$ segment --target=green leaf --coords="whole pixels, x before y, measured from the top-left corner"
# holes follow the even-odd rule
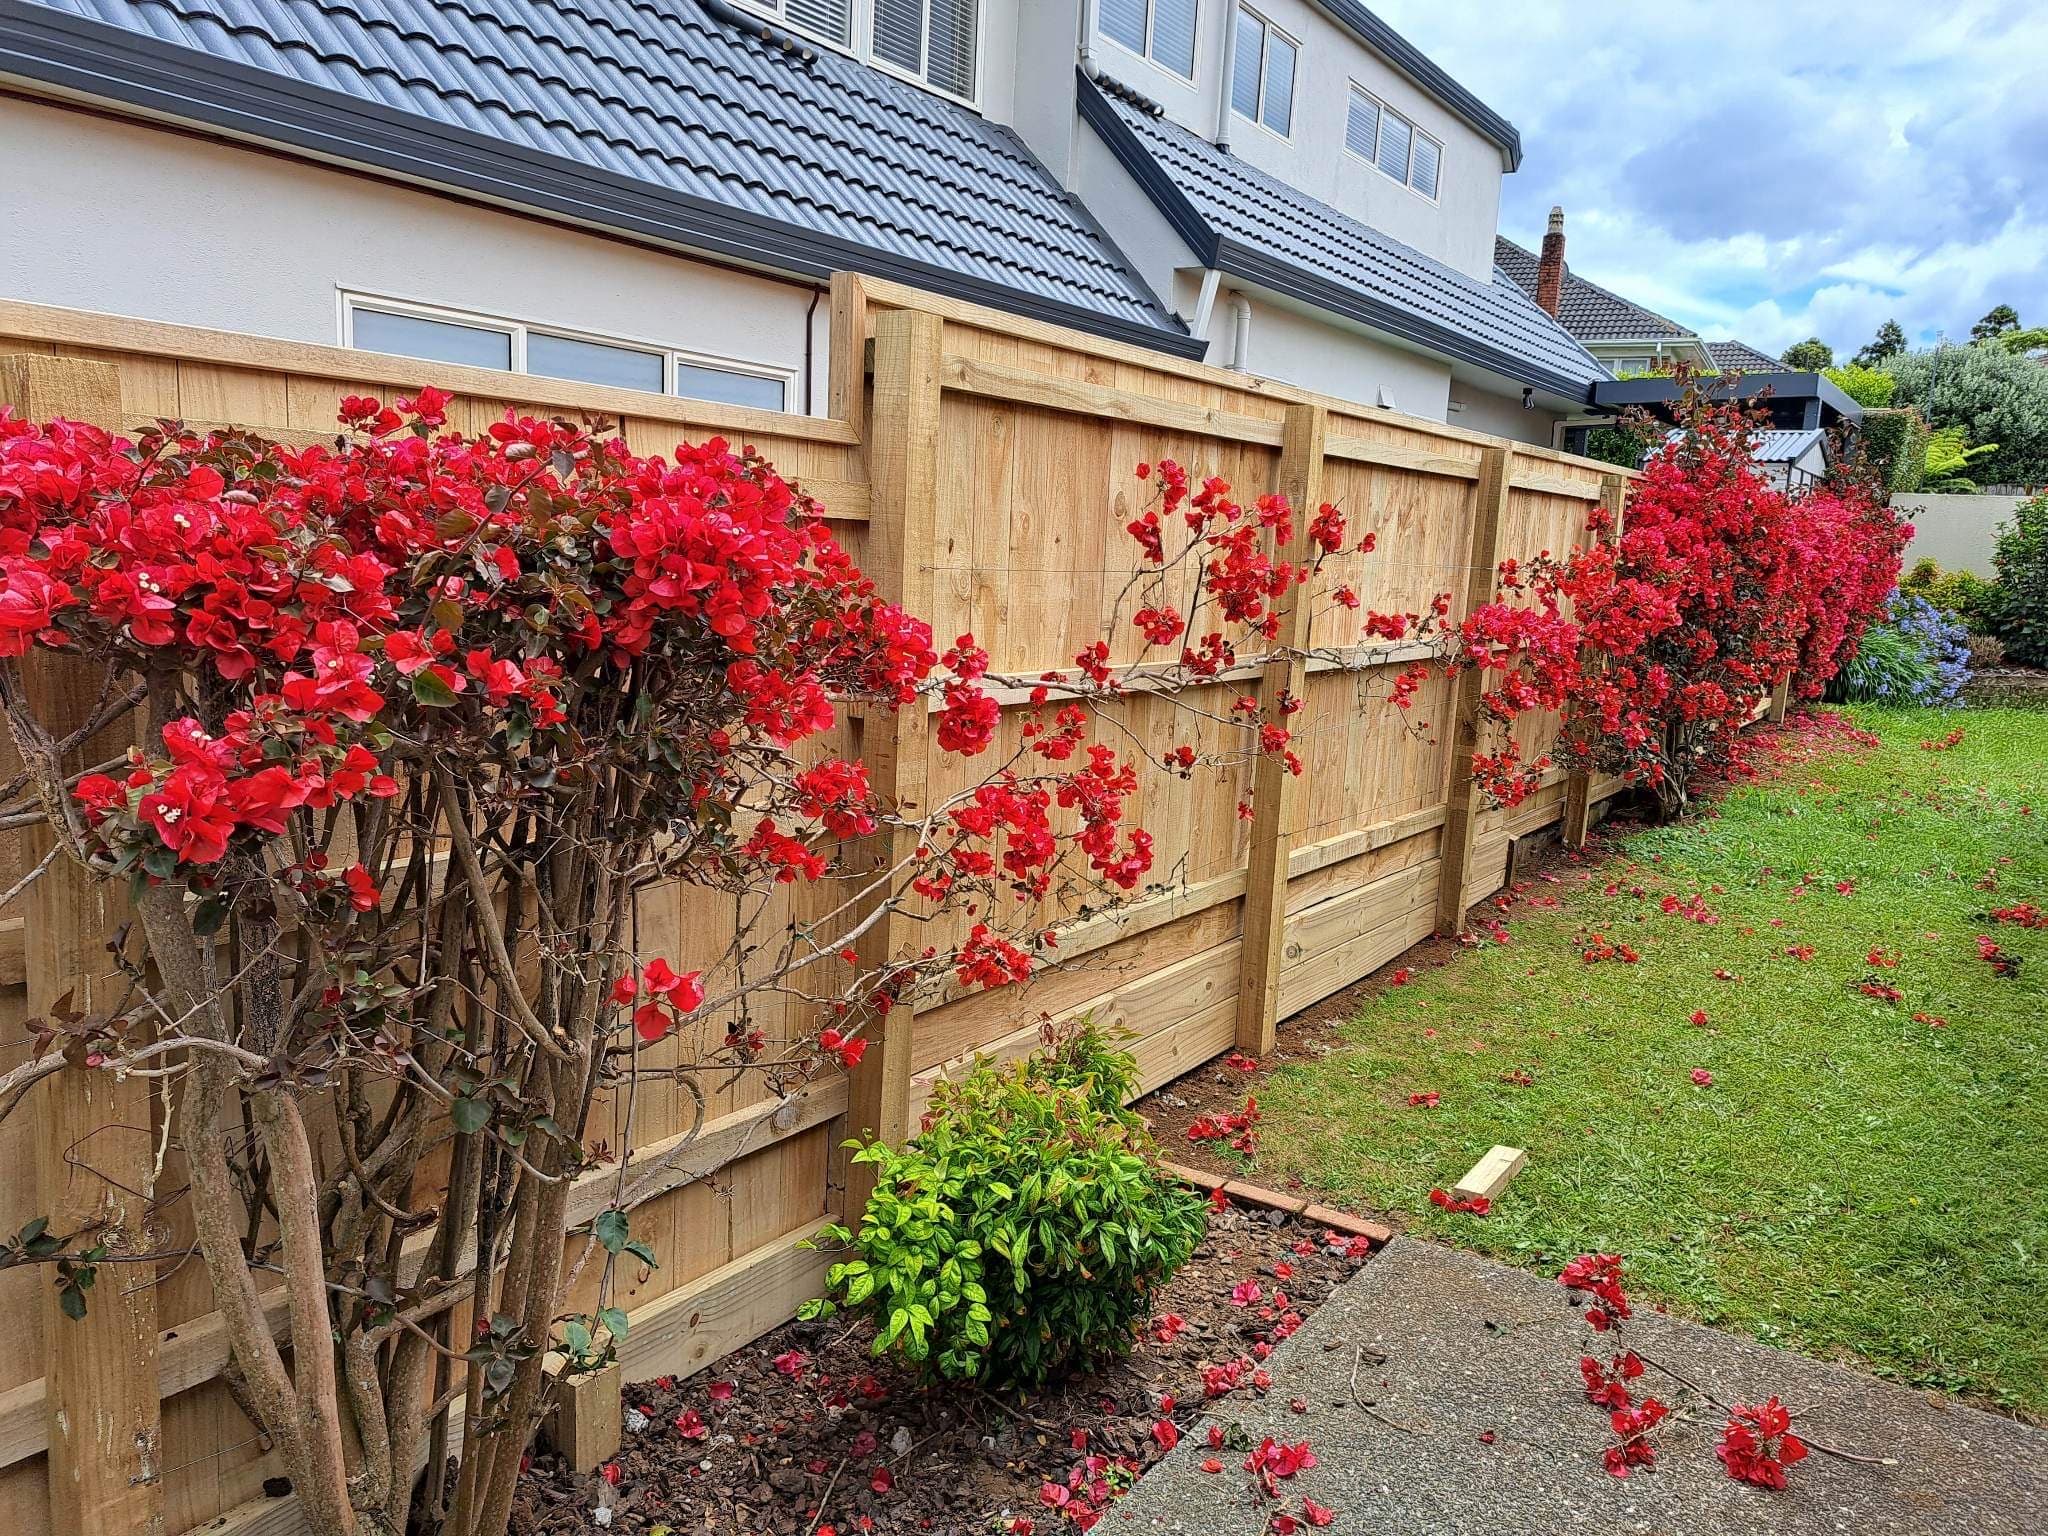
[[[457,695],[452,686],[430,667],[425,667],[412,675],[412,690],[415,700],[423,706],[433,708],[443,708],[451,706],[457,701]]]
[[[602,1212],[593,1222],[593,1234],[608,1253],[616,1255],[622,1251],[630,1239],[629,1218],[624,1209],[612,1208]]]
[[[605,1307],[598,1310],[597,1318],[615,1340],[624,1341],[629,1327],[629,1317],[625,1311],[617,1307]]]
[[[464,1134],[471,1134],[482,1129],[491,1119],[491,1109],[487,1102],[474,1098],[462,1097],[454,1100],[450,1107],[450,1119],[457,1130]]]

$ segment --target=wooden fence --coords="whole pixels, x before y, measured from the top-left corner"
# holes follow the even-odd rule
[[[1619,509],[1626,478],[1612,466],[1381,411],[874,282],[843,277],[833,284],[831,416],[809,418],[0,301],[0,361],[4,402],[36,416],[60,409],[128,428],[157,417],[245,426],[300,441],[331,436],[339,396],[403,392],[428,379],[458,393],[451,424],[479,429],[508,407],[599,417],[642,452],[717,433],[753,443],[824,502],[835,532],[888,594],[930,617],[941,640],[972,630],[1005,674],[1061,668],[1099,634],[1134,553],[1122,527],[1140,507],[1135,464],[1171,455],[1250,494],[1277,488],[1308,507],[1328,499],[1379,536],[1380,553],[1333,560],[1323,580],[1351,583],[1369,609],[1422,611],[1439,591],[1466,605],[1490,595],[1497,561],[1571,546],[1596,502]],[[1513,838],[1588,808],[1619,785],[1550,782],[1512,814],[1482,809],[1466,774],[1477,680],[1429,683],[1406,716],[1383,702],[1392,673],[1421,654],[1415,645],[1362,646],[1300,604],[1283,640],[1319,653],[1214,685],[1217,713],[1249,687],[1306,701],[1293,723],[1307,772],[1294,779],[1266,761],[1234,778],[1149,781],[1134,819],[1155,835],[1155,886],[1121,908],[1062,925],[1064,966],[1022,989],[967,995],[942,990],[895,1014],[857,1072],[775,1102],[751,1079],[712,1101],[708,1126],[694,1143],[675,1087],[641,1089],[627,1157],[655,1195],[633,1218],[663,1267],[622,1277],[627,1378],[692,1371],[783,1321],[820,1286],[824,1259],[798,1244],[862,1197],[836,1147],[852,1131],[904,1134],[937,1081],[982,1053],[1012,1058],[1033,1048],[1042,1019],[1094,1014],[1128,1029],[1148,1090],[1235,1046],[1268,1047],[1276,1021],[1360,978],[1502,886]],[[160,1264],[151,1322],[123,1305],[151,1283],[133,1272],[106,1277],[85,1323],[58,1319],[45,1272],[0,1274],[0,1504],[22,1536],[142,1529],[277,1534],[300,1529],[292,1500],[262,1496],[271,1467],[222,1381],[227,1347],[197,1262]],[[0,1231],[56,1206],[82,1206],[153,1179],[145,1236],[153,1252],[188,1241],[177,1149],[162,1155],[162,1105],[81,1098],[59,1075],[37,1109],[0,1125]],[[915,801],[960,787],[974,767],[931,750],[923,714],[848,721],[835,746],[864,756],[878,790]],[[47,933],[26,933],[20,910],[0,914],[0,1070],[23,1059],[18,1023],[77,958]],[[682,960],[718,950],[733,918],[721,900],[681,887],[642,902],[642,949]],[[1191,714],[1140,688],[1118,707],[1121,726],[1158,749],[1189,738]],[[572,1219],[587,1222],[612,1201],[614,1168],[577,1189]],[[21,833],[0,833],[0,890],[33,859]],[[909,943],[905,919],[868,937],[871,959]],[[1540,752],[1555,722],[1524,718],[1524,750]],[[657,1068],[696,1052],[686,1038],[650,1053]],[[1237,815],[1246,773],[1258,776],[1252,821]]]

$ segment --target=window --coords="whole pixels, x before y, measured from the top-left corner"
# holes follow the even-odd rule
[[[1376,165],[1382,172],[1432,199],[1437,196],[1442,145],[1354,84],[1350,96],[1346,138],[1347,149]]]
[[[1232,102],[1236,113],[1255,120],[1283,137],[1290,136],[1298,44],[1252,11],[1240,7],[1237,14]]]
[[[348,294],[343,297],[343,345],[432,361],[495,369],[779,411],[787,410],[795,372],[707,357],[657,345],[593,337],[418,304]]]
[[[1106,37],[1192,81],[1194,75],[1198,0],[1100,0],[1100,31]]]
[[[971,104],[978,92],[978,0],[741,0],[745,4],[831,46]]]

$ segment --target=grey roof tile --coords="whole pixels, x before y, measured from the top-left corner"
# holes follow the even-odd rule
[[[1558,318],[1567,330],[1582,342],[1643,339],[1686,338],[1695,335],[1689,328],[1632,302],[1573,273],[1567,261]],[[1503,237],[1495,238],[1495,264],[1533,300],[1536,293],[1538,256]]]
[[[1199,350],[1094,222],[1009,129],[825,48],[786,52],[691,0],[0,0],[0,69],[138,106],[788,271],[820,274],[847,266],[1184,353]]]
[[[1778,359],[1739,340],[1705,342],[1706,349],[1716,368],[1724,372],[1785,372],[1785,364]]]
[[[1434,352],[1577,398],[1609,373],[1499,271],[1489,283],[1459,271],[1288,185],[1176,124],[1103,91],[1083,76],[1078,83],[1083,115],[1202,261],[1346,316]]]

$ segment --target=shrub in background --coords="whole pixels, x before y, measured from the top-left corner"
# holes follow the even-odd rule
[[[1123,1103],[1135,1086],[1135,1062],[1090,1025],[1023,1063],[979,1063],[961,1083],[938,1086],[921,1135],[901,1148],[873,1142],[853,1159],[875,1167],[877,1179],[857,1237],[842,1227],[826,1228],[825,1238],[857,1245],[858,1254],[827,1271],[828,1298],[808,1304],[802,1316],[827,1317],[842,1306],[874,1318],[874,1352],[896,1354],[932,1378],[1026,1388],[1096,1360],[1126,1352],[1159,1287],[1188,1261],[1207,1226],[1204,1204],[1161,1170],[1149,1131]]]
[[[1858,439],[1884,490],[1896,494],[1920,490],[1925,474],[1926,443],[1931,432],[1924,417],[1913,407],[1866,410]]]
[[[1981,483],[2039,485],[2048,481],[2048,371],[2027,357],[1996,346],[1967,346],[1904,354],[1890,358],[1883,366],[1898,382],[1892,403],[1916,406],[1934,427],[1960,427],[1969,443],[1999,443],[2000,449],[1972,466],[1971,477]]]
[[[2003,643],[2008,661],[2028,666],[2048,666],[2048,492],[2019,503],[2010,522],[2000,525],[1993,558],[1998,580],[1991,600],[1990,629]]]
[[[1849,364],[1822,370],[1825,376],[1858,404],[1868,409],[1880,409],[1890,405],[1898,383],[1892,375],[1880,369],[1853,362]]]
[[[1900,581],[1900,590],[1925,599],[1938,609],[1960,621],[1974,636],[1988,633],[1997,590],[1995,584],[1967,570],[1943,571],[1932,558],[1922,558]]]

